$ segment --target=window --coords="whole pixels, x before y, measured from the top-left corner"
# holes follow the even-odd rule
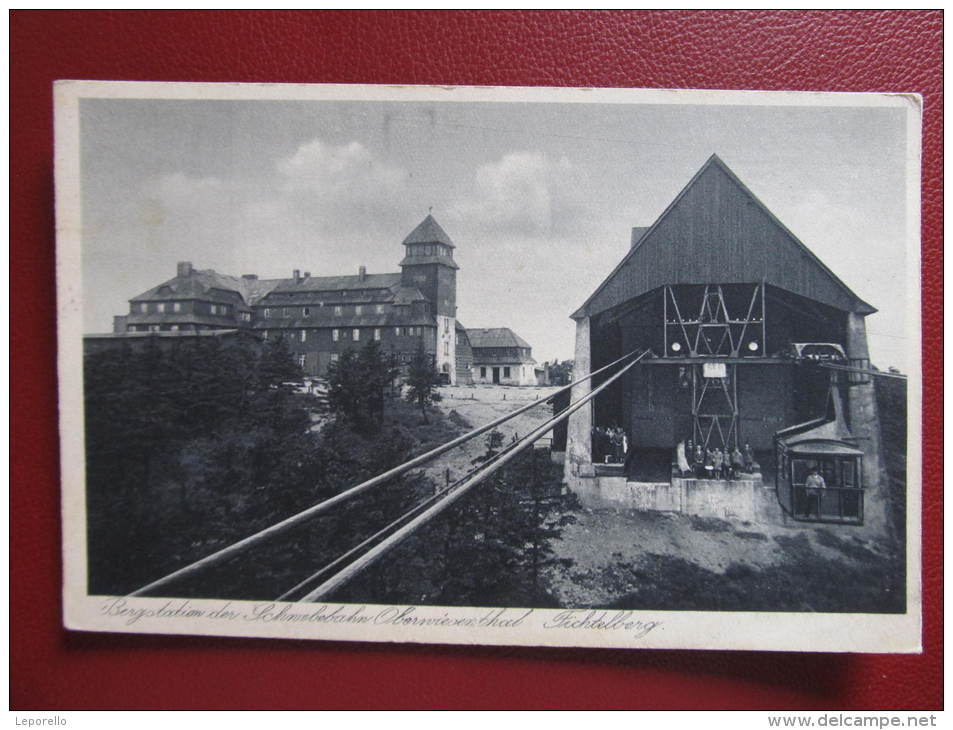
[[[173,311],[177,313],[182,311],[180,310],[182,310],[181,302],[174,302],[173,305]]]
[[[169,326],[170,331],[178,331],[179,327],[177,327],[179,326],[174,324]]]
[[[339,330],[335,328],[336,329],[332,329],[332,340],[335,342],[339,341]]]
[[[242,311],[241,316],[242,321],[249,322],[251,321],[251,313],[249,312],[243,312]]]
[[[395,335],[399,337],[401,336],[401,327],[395,327]]]
[[[300,354],[297,359],[298,361],[298,365],[303,368],[305,365],[306,356],[304,354]]]
[[[160,314],[165,312],[165,304],[164,302],[160,302],[157,306],[157,310]]]
[[[445,356],[449,356],[449,342],[445,341],[444,344],[444,354]]]
[[[363,306],[361,305],[356,305],[355,308],[355,314],[357,315],[361,315],[363,311]]]
[[[359,341],[360,337],[360,331],[358,328],[354,328],[353,331],[353,340],[355,341]]]
[[[337,316],[341,316],[343,312],[343,310],[342,306],[338,305],[337,304],[334,308],[334,315]]]
[[[267,340],[268,338],[268,330],[264,330],[263,333],[263,339]]]
[[[153,332],[157,332],[159,329],[158,325],[150,325],[149,327],[149,331]]]
[[[375,341],[380,341],[381,337],[381,329],[379,328],[375,328],[374,330],[374,334],[373,336]]]
[[[480,370],[480,376],[481,378],[485,378],[486,376],[486,367],[481,367]]]
[[[303,309],[303,316],[306,317],[310,317],[311,312],[310,308],[306,307],[304,308]]]
[[[506,379],[511,377],[511,368],[508,366],[504,366],[503,371],[503,375]]]
[[[380,314],[384,313],[384,305],[380,304],[379,304],[375,306],[375,313]]]
[[[857,485],[855,473],[855,464],[853,460],[843,460],[842,463],[843,474],[842,481],[843,485],[847,487],[856,487]]]
[[[337,362],[340,356],[336,353],[332,353],[330,356],[330,361],[333,362]]]
[[[291,309],[286,307],[287,308],[283,308],[283,317],[284,317],[288,318],[292,316],[292,313]]]
[[[305,342],[307,338],[307,331],[303,328],[300,332],[300,336],[301,342]]]
[[[263,317],[266,318],[270,318],[271,316],[271,311],[268,307],[263,310]]]

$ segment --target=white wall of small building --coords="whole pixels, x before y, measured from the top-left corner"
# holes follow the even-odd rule
[[[455,318],[437,314],[436,347],[435,356],[437,372],[448,373],[450,380],[450,384],[456,384],[456,345]]]
[[[493,384],[493,368],[498,367],[500,373],[499,384],[505,385],[524,386],[536,385],[535,368],[532,363],[487,364],[475,361],[471,369],[474,384]],[[506,376],[506,368],[509,368],[509,377]]]

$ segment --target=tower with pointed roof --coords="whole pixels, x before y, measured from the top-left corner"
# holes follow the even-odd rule
[[[452,383],[456,383],[456,326],[456,273],[459,268],[453,257],[455,246],[449,236],[430,213],[404,238],[405,256],[400,262],[402,286],[420,291],[426,299],[436,322],[436,363],[438,371],[447,375]]]

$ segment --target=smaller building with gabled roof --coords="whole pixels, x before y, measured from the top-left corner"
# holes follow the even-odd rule
[[[488,383],[519,386],[536,384],[535,367],[536,362],[532,356],[531,346],[525,340],[508,328],[480,328],[465,330],[473,354],[472,369],[473,383]]]

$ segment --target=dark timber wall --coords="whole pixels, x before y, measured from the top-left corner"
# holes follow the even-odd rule
[[[633,445],[640,448],[672,448],[678,441],[692,436],[691,365],[718,358],[685,358],[670,365],[650,364],[638,366],[597,398],[594,407],[594,426],[622,425],[627,428]],[[782,428],[819,417],[825,414],[830,373],[808,364],[765,362],[753,356],[736,366],[739,440],[761,451],[773,448],[773,434]],[[663,313],[661,288],[593,317],[590,344],[594,370],[626,353],[647,348],[658,354],[664,353],[662,329]],[[769,286],[766,310],[769,355],[782,353],[790,341],[817,341],[845,343],[845,314]],[[594,387],[609,376],[594,377]]]

